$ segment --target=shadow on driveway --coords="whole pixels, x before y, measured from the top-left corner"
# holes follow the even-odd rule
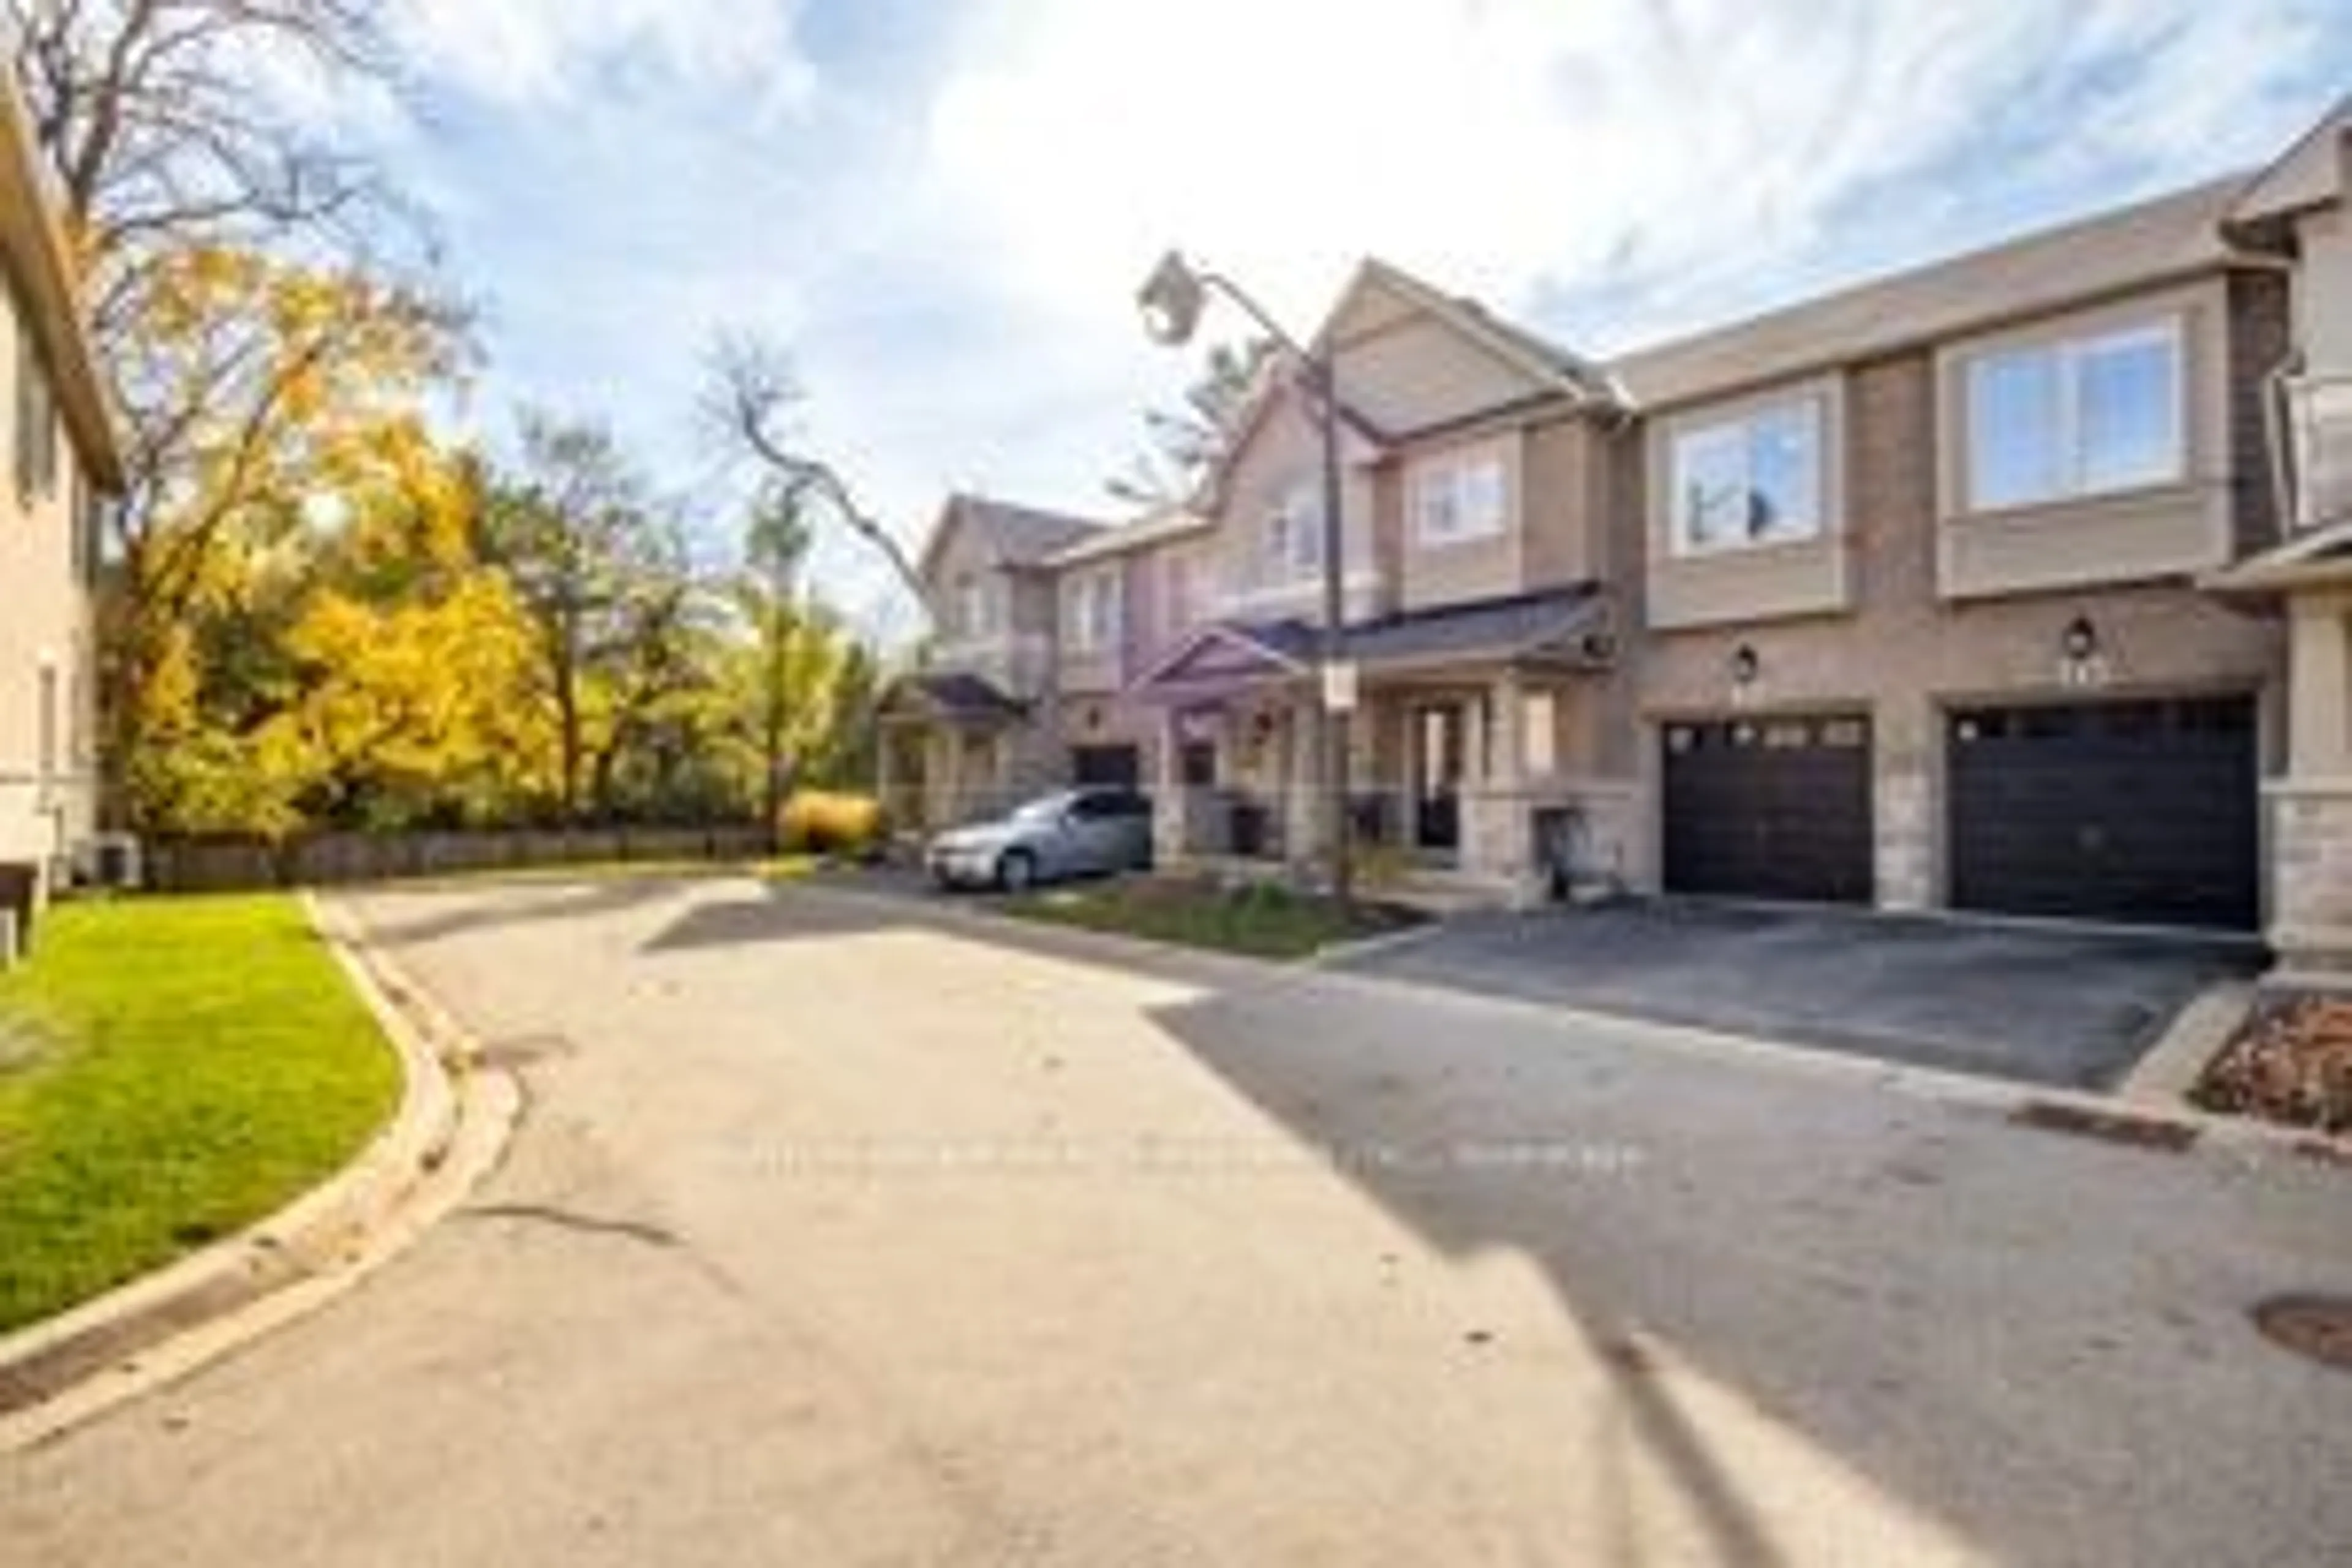
[[[1460,918],[1425,937],[1342,960],[1339,967],[1488,994],[1501,994],[1877,1057],[1901,1063],[2065,1087],[2100,1089],[2119,1081],[2189,1002],[2211,984],[2258,973],[2264,955],[2252,941],[2011,927],[1851,911],[1791,911],[1668,901]]]
[[[1929,1110],[1735,1065],[1661,1054],[1634,1064],[1604,1049],[1531,1050],[1515,1029],[1461,1027],[1435,1045],[1425,1007],[1349,1015],[1345,1028],[1305,1028],[1278,997],[1237,987],[1153,1010],[1155,1021],[1197,1059],[1448,1258],[1507,1253],[1538,1268],[1607,1382],[1590,1444],[1559,1456],[1561,1486],[1590,1489],[1596,1518],[1625,1514],[1626,1479],[1643,1455],[1654,1460],[1706,1537],[1703,1561],[1756,1568],[1809,1560],[1779,1540],[1763,1497],[1771,1469],[1737,1444],[1667,1365],[1696,1368],[1996,1562],[2182,1563],[2327,1560],[2322,1542],[2345,1539],[2327,1467],[2341,1464],[2338,1381],[2253,1344],[2238,1308],[2273,1281],[2295,1237],[2321,1237],[2336,1195],[2315,1169],[2264,1184],[2218,1180],[2205,1162],[2019,1131],[1983,1112]],[[1859,1538],[1837,1562],[1897,1563],[1900,1550]],[[2316,1278],[2339,1274],[2346,1254],[2332,1243],[2303,1259]],[[1656,1561],[1632,1529],[1608,1562]],[[1508,1357],[1508,1336],[1472,1331],[1472,1347]],[[1569,1156],[1559,1163],[1512,1163],[1528,1151]]]

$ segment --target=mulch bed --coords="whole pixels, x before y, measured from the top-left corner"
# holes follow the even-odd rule
[[[2195,1103],[2210,1110],[2248,1115],[2336,1135],[2352,1135],[2352,998],[2303,994],[2279,997],[2258,1007],[2205,1073],[2190,1095]]]

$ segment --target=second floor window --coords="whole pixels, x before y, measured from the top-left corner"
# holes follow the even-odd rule
[[[958,580],[956,591],[956,632],[964,638],[979,638],[989,636],[992,631],[992,606],[986,580],[976,576],[966,576]]]
[[[58,481],[58,416],[49,376],[30,328],[30,317],[19,308],[16,313],[16,479],[19,497],[27,501],[45,498],[53,493]]]
[[[1427,548],[1497,536],[1507,527],[1507,498],[1503,465],[1499,458],[1490,458],[1438,462],[1417,470],[1412,486],[1414,542]]]
[[[1264,543],[1264,562],[1266,578],[1274,582],[1318,571],[1322,563],[1323,521],[1318,486],[1303,482],[1286,493],[1281,504],[1267,516]]]
[[[1966,363],[1967,492],[1971,508],[1989,509],[2030,505],[2176,481],[2184,472],[2180,336],[2176,324],[2168,323],[1984,353]]]
[[[1121,636],[1120,578],[1115,572],[1097,572],[1068,579],[1065,591],[1068,638],[1073,648],[1081,652],[1101,652],[1116,647]]]
[[[1673,437],[1671,458],[1674,509],[1671,517],[1675,552],[1683,555],[1816,538],[1823,530],[1822,403],[1819,397],[1803,397],[1762,406],[1733,417],[1685,427]]]

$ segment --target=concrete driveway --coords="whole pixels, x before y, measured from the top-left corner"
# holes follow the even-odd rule
[[[1616,903],[1589,909],[1465,915],[1423,935],[1349,959],[1346,967],[1486,994],[1509,995],[1871,1056],[1902,1063],[2050,1085],[2105,1089],[2121,1080],[2187,1004],[2212,984],[2254,975],[2265,961],[2251,942],[2158,933],[2146,936],[1832,910],[1811,911],[1674,901]]]
[[[2352,1181],[2315,1163],[2206,1148],[2164,1154],[2013,1125],[1993,1102],[1931,1100],[1839,1065],[1714,1051],[1682,1034],[1326,974],[1171,955],[1139,961],[1063,932],[1005,929],[925,903],[711,882],[487,889],[362,898],[358,912],[529,1081],[532,1103],[508,1163],[457,1216],[335,1306],[187,1384],[0,1466],[0,1542],[25,1564],[931,1564],[2299,1563],[2329,1561],[2352,1536],[2352,1380],[2271,1348],[2244,1315],[2272,1291],[2352,1289]]]

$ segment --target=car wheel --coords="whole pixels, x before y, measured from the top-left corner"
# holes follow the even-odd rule
[[[1012,850],[1000,857],[996,869],[996,880],[1000,890],[1009,894],[1017,894],[1028,890],[1035,882],[1036,868],[1034,857],[1026,850]]]

